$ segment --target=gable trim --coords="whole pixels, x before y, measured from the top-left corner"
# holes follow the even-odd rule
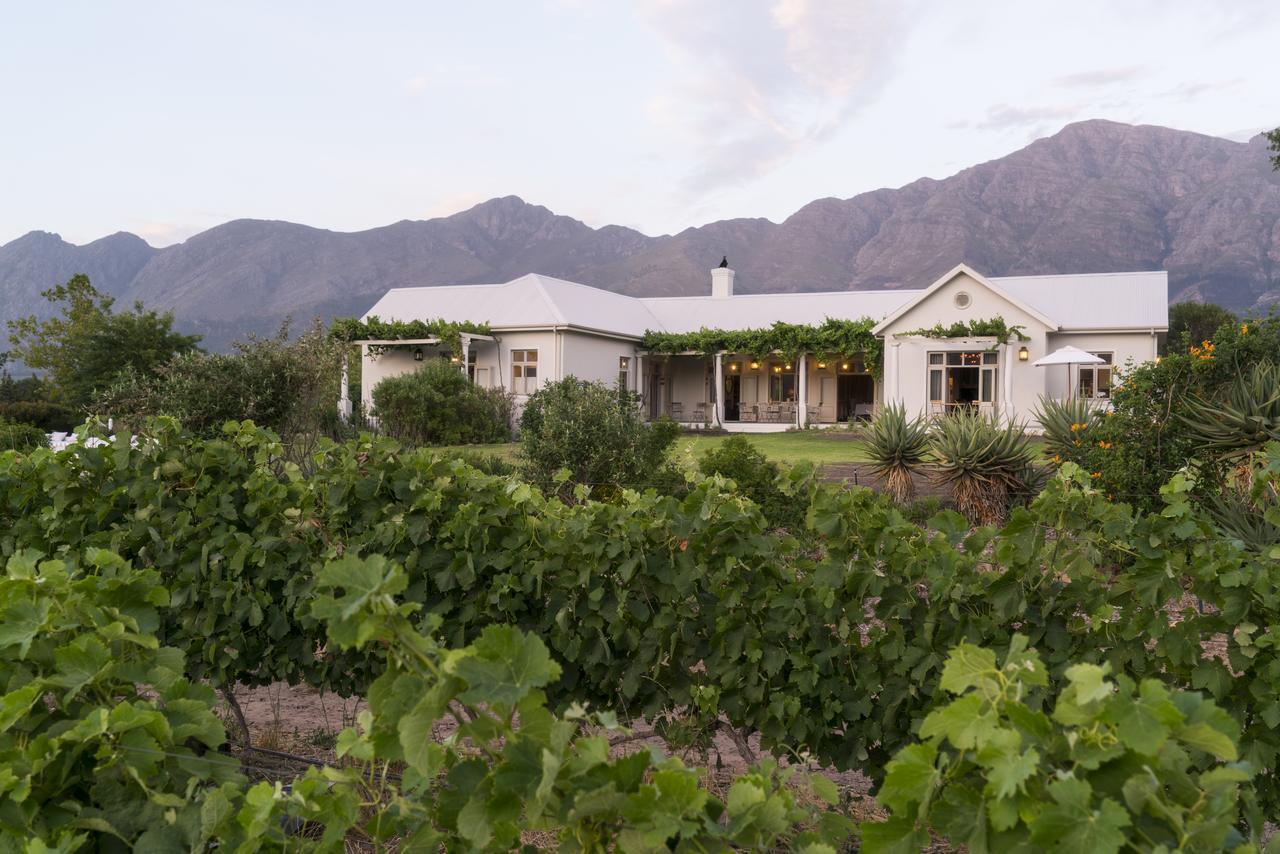
[[[886,329],[911,310],[960,275],[965,274],[979,283],[997,296],[1028,314],[1043,324],[1051,331],[1059,331],[1059,325],[1038,310],[1011,295],[994,284],[984,276],[965,264],[961,263],[946,273],[927,288],[919,292],[915,298],[905,303],[873,327],[872,334],[883,335]]]

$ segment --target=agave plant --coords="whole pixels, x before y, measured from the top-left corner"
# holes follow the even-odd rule
[[[1220,397],[1210,400],[1198,397],[1190,402],[1185,413],[1179,416],[1204,452],[1220,459],[1231,459],[1250,454],[1260,449],[1269,441],[1280,440],[1280,366],[1261,361],[1231,383]]]
[[[1012,497],[1026,489],[1024,481],[1036,451],[1026,442],[1023,426],[1019,423],[1001,424],[994,418],[975,412],[960,412],[955,414],[940,416],[935,420],[930,446],[937,468],[937,480],[951,487],[956,506],[970,521],[979,524],[999,524],[1005,519]]]
[[[929,430],[927,421],[922,418],[907,419],[905,407],[900,403],[892,403],[882,408],[870,424],[862,444],[862,450],[871,463],[871,471],[883,479],[885,489],[898,504],[904,506],[913,500],[915,493],[913,474],[921,469],[929,446]]]
[[[1088,400],[1079,398],[1063,401],[1041,396],[1034,415],[1043,428],[1045,445],[1050,455],[1058,461],[1079,461],[1081,449],[1092,445],[1092,433],[1099,424],[1102,408]]]

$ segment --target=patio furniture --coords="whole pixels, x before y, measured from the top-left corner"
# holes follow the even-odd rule
[[[808,423],[820,423],[820,410],[818,406],[814,405],[809,405],[806,409],[806,415]]]
[[[707,404],[699,403],[694,405],[692,412],[692,423],[708,423],[707,412]]]
[[[669,406],[671,418],[678,422],[682,422],[684,418],[683,404],[679,402],[671,402]]]
[[[759,419],[758,407],[754,405],[740,407],[739,421],[746,422],[757,422]]]
[[[854,418],[860,420],[871,420],[874,409],[874,404],[863,403],[854,405]]]
[[[765,414],[764,421],[771,423],[776,423],[781,420],[780,413],[780,408],[778,404],[768,404],[765,409]]]

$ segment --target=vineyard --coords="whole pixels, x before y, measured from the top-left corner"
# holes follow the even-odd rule
[[[948,510],[917,526],[882,495],[823,484],[802,468],[788,475],[790,499],[806,509],[804,537],[771,531],[757,508],[720,478],[697,479],[683,498],[627,490],[598,502],[581,486],[567,499],[381,438],[322,445],[304,474],[285,458],[277,438],[245,421],[208,441],[159,419],[136,437],[0,456],[0,809],[0,851],[192,850],[507,850],[543,843],[570,851],[736,850],[917,851],[939,839],[972,851],[1248,851],[1262,849],[1265,819],[1280,809],[1280,553],[1224,537],[1193,498],[1194,477],[1181,473],[1164,487],[1160,511],[1144,515],[1092,488],[1089,474],[1068,463],[1031,505],[1013,510],[1003,527],[975,527]],[[338,737],[338,762],[287,781],[250,783],[225,745],[216,692],[285,682],[368,699],[358,724]],[[676,741],[727,732],[770,753],[719,793],[696,768],[646,750],[614,756],[608,741],[639,721]],[[829,769],[859,769],[873,779],[885,818],[857,824],[828,778],[799,771],[796,757]],[[1280,484],[1280,446],[1271,443],[1255,474],[1258,489]],[[452,736],[434,738],[435,724],[449,720]]]

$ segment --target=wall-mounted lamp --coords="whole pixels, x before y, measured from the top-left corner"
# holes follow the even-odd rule
[[[825,369],[828,365],[824,362],[820,361],[816,366],[820,369]]]
[[[730,372],[737,372],[739,369],[738,363],[735,362],[730,364]]]
[[[460,361],[459,357],[455,356],[451,356],[450,361],[451,363],[458,364]]]
[[[788,371],[792,370],[792,364],[790,363],[786,363],[785,366],[785,370],[789,370]]]
[[[782,369],[782,367],[778,365],[775,364],[773,367],[773,372],[776,373],[781,373]]]
[[[419,362],[423,361],[424,357],[423,349],[420,347],[414,349],[413,354],[413,359]]]
[[[1029,357],[1029,349],[1025,346],[1021,346],[1018,352],[1018,359],[1023,362],[1028,361]]]
[[[849,363],[846,362],[841,364],[841,369],[846,371],[849,370]]]
[[[751,369],[759,369],[760,365],[758,361],[752,361],[750,364]]]

